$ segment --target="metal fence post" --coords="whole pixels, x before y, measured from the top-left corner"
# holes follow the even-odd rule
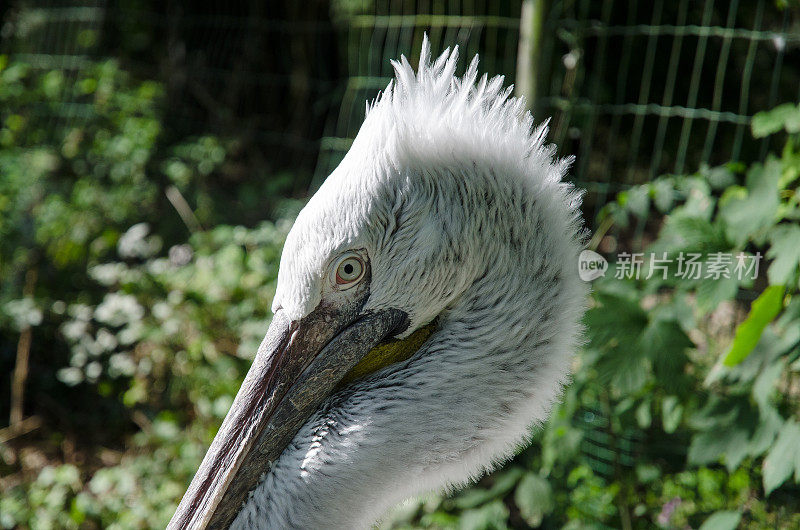
[[[542,39],[542,29],[545,12],[545,0],[523,0],[520,19],[520,33],[517,60],[517,77],[515,85],[515,95],[525,97],[527,109],[533,110],[536,97],[539,61]]]

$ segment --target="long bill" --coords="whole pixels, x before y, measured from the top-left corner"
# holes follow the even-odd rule
[[[230,409],[170,523],[167,529],[226,529],[231,525],[248,495],[259,484],[259,478],[280,455],[306,420],[335,389],[344,376],[371,350],[385,339],[401,331],[407,324],[407,314],[395,308],[358,316],[359,303],[346,308],[334,308],[322,304],[300,321],[291,321],[280,310],[276,313],[251,367]]]

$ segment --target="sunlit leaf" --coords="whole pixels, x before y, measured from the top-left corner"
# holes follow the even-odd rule
[[[650,427],[652,421],[651,408],[651,404],[649,400],[644,400],[637,408],[635,414],[638,426],[643,429],[646,429]]]
[[[675,199],[675,192],[672,180],[671,179],[659,179],[653,183],[652,188],[653,201],[655,205],[660,212],[665,213],[672,207]]]
[[[750,354],[758,342],[765,328],[779,313],[783,305],[784,287],[780,285],[771,285],[753,302],[749,315],[737,328],[732,346],[722,362],[729,367],[738,364]]]
[[[783,169],[780,161],[772,157],[763,165],[754,165],[747,173],[747,197],[733,197],[729,200],[720,202],[719,216],[725,223],[727,239],[736,244],[742,246],[750,239],[761,240],[761,232],[776,222],[776,215],[780,203],[778,183],[781,177]]]
[[[506,528],[506,523],[509,513],[508,509],[501,500],[496,500],[479,508],[464,511],[460,519],[458,527],[459,530],[478,530],[499,529]]]
[[[520,510],[520,514],[530,526],[537,527],[541,524],[543,517],[551,512],[554,508],[554,502],[552,496],[552,490],[548,481],[537,474],[532,472],[527,472],[519,483],[515,491],[514,496],[515,503]]]
[[[784,124],[784,128],[788,133],[793,134],[800,132],[800,105],[797,105],[792,111],[788,112],[785,118]]]
[[[642,219],[646,218],[650,208],[650,200],[648,187],[644,186],[637,186],[628,191],[626,208],[635,215]]]
[[[753,118],[751,124],[752,133],[755,138],[762,138],[775,133],[783,129],[790,115],[797,112],[797,106],[791,103],[787,103],[778,106],[770,110],[757,113]]]
[[[740,522],[742,516],[741,512],[735,511],[718,511],[713,514],[701,525],[699,530],[733,530],[737,528]]]
[[[675,431],[680,423],[683,413],[683,406],[679,401],[677,396],[668,396],[663,400],[662,407],[662,422],[663,428],[666,433],[671,433]]]
[[[793,279],[797,272],[800,261],[800,226],[793,224],[782,224],[772,229],[769,235],[771,246],[765,256],[774,260],[767,271],[770,284],[777,285],[788,285]]]

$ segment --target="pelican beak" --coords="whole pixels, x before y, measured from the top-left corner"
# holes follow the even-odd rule
[[[369,313],[361,313],[366,293],[344,307],[334,307],[323,303],[305,317],[293,322],[280,309],[275,315],[250,369],[230,409],[170,523],[168,529],[185,529],[228,528],[242,507],[250,492],[258,485],[261,475],[266,472],[310,416],[333,391],[349,371],[378,344],[404,330],[408,324],[408,317],[403,311],[392,309]]]

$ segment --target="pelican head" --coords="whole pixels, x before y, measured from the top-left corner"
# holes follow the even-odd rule
[[[532,426],[545,420],[568,375],[571,357],[580,339],[580,321],[587,293],[577,271],[582,234],[578,192],[562,181],[570,160],[555,160],[553,147],[545,145],[546,125],[534,128],[532,118],[499,77],[478,79],[477,56],[462,77],[456,77],[457,48],[432,61],[426,37],[416,72],[404,57],[394,64],[396,77],[370,107],[350,151],[300,213],[287,238],[282,255],[272,323],[228,415],[171,522],[170,528],[367,528],[389,508],[412,495],[467,482],[509,457],[529,437]]]

